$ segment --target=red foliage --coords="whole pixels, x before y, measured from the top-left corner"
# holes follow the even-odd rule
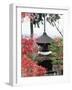
[[[46,69],[40,66],[39,66],[33,61],[25,55],[24,55],[22,59],[22,75],[27,77],[28,76],[40,76],[45,74],[46,73]]]
[[[38,47],[35,41],[35,40],[27,38],[22,39],[22,43],[21,41],[22,45],[22,57],[21,68],[22,76],[40,76],[45,74],[46,73],[46,69],[44,67],[37,65],[37,63],[30,58],[29,59],[28,54],[37,53],[38,51]]]
[[[23,38],[21,44],[22,42],[22,54],[35,53],[39,52],[38,51],[38,47],[36,43],[33,39],[24,38],[24,40]]]
[[[36,19],[35,18],[35,15],[32,13],[23,12],[22,11],[21,16],[23,19],[26,15],[27,16],[32,20]]]

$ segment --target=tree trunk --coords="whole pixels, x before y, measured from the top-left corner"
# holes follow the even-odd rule
[[[31,32],[30,30],[31,34],[31,38],[33,38],[33,24],[30,19],[30,28]]]
[[[45,27],[46,28],[45,24],[46,26],[45,21],[45,14],[44,17],[44,32],[46,31]]]

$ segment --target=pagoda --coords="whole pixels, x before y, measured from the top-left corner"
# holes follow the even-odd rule
[[[47,35],[45,27],[45,15],[44,17],[44,30],[43,34],[39,37],[37,39],[37,43],[39,47],[38,56],[37,58],[39,63],[38,64],[46,68],[47,70],[48,68],[48,72],[52,72],[53,74],[52,69],[52,60],[48,60],[50,59],[48,58],[51,53],[52,53],[49,49],[49,44],[50,46],[53,41],[53,39]]]

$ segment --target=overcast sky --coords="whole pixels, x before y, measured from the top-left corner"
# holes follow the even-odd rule
[[[27,15],[23,20],[22,25],[22,36],[26,37],[24,36],[30,36],[30,20]],[[46,31],[47,35],[51,37],[51,38],[60,37],[61,37],[61,36],[55,27],[51,26],[46,20]],[[40,28],[33,26],[34,28],[33,27],[34,37],[38,37],[42,35],[44,30],[44,25],[40,23]],[[63,28],[64,22],[63,15],[62,15],[60,20],[59,21],[59,26],[58,24],[59,29],[62,33],[63,35]]]

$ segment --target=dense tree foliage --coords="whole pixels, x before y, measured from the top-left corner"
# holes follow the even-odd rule
[[[39,29],[40,25],[40,21],[43,25],[44,23],[44,32],[46,27],[45,24],[47,20],[50,24],[51,25],[54,27],[56,27],[57,30],[62,37],[63,37],[63,36],[56,23],[59,19],[61,19],[60,15],[58,14],[53,14],[39,13],[28,13],[22,12],[21,16],[22,16],[23,19],[25,16],[29,16],[30,20],[30,24],[31,32],[31,37],[33,37],[33,24],[36,28],[36,25]]]
[[[21,70],[22,76],[28,77],[29,76],[40,76],[45,75],[47,71],[46,70],[45,68],[37,64],[36,60],[35,62],[33,55],[34,56],[35,53],[35,56],[38,51],[38,47],[34,39],[26,38],[22,38],[21,45],[22,45],[21,56],[22,54],[21,66]],[[35,57],[35,59],[36,59],[36,58]]]
[[[52,42],[52,44],[50,46],[50,50],[52,51],[52,55],[51,59],[53,62],[53,64],[63,64],[63,39],[59,38],[55,38],[54,42]]]

